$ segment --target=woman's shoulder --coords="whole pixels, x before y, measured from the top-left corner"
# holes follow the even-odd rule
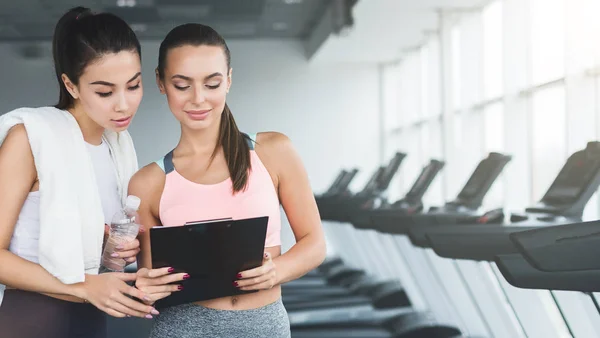
[[[136,193],[144,195],[153,194],[161,191],[164,186],[165,178],[165,173],[157,163],[156,161],[143,167],[134,174],[129,182],[129,193],[135,195]]]
[[[269,171],[278,172],[285,169],[286,163],[293,161],[296,154],[292,142],[288,136],[279,132],[270,131],[266,132],[261,132],[256,134],[255,145],[255,152]]]
[[[22,115],[34,115],[47,116],[48,114],[52,115],[57,114],[64,114],[66,111],[59,109],[52,106],[44,106],[40,107],[20,107],[9,111],[1,116]]]
[[[278,151],[284,150],[289,147],[292,147],[292,143],[289,137],[281,132],[269,131],[264,132],[260,132],[255,134],[251,134],[250,137],[254,141],[257,148],[263,148],[269,152]]]

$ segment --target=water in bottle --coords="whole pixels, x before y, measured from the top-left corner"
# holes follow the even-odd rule
[[[101,273],[108,272],[123,272],[126,265],[127,264],[123,258],[116,258],[111,256],[116,250],[117,246],[133,241],[137,237],[139,230],[138,214],[137,214],[141,201],[138,197],[131,195],[127,197],[125,207],[114,215],[110,225],[109,236],[103,252],[100,271]]]

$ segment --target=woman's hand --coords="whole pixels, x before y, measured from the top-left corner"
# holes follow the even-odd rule
[[[138,239],[134,239],[133,241],[121,244],[115,247],[115,252],[110,256],[117,258],[123,258],[128,265],[136,261],[138,253],[140,252],[140,243]]]
[[[115,252],[111,256],[115,258],[120,258],[124,259],[127,265],[132,263],[136,261],[138,253],[140,252],[140,243],[137,238],[132,241],[120,245],[115,248]],[[105,242],[108,238],[110,230],[109,226],[105,224]],[[142,226],[139,227],[139,233],[145,232],[145,228]]]
[[[269,290],[278,284],[276,267],[269,252],[265,252],[263,259],[263,263],[260,267],[242,272],[237,276],[239,280],[234,282],[234,285],[244,291],[257,290]]]
[[[145,299],[144,302],[150,305],[159,300],[171,295],[172,292],[176,292],[182,290],[183,286],[175,284],[170,284],[172,283],[184,280],[190,277],[188,274],[184,273],[171,274],[175,269],[167,267],[166,268],[154,269],[151,270],[146,268],[139,269],[137,273],[136,288],[148,295],[150,299]]]
[[[151,319],[153,315],[159,315],[158,311],[150,306],[128,297],[129,296],[145,301],[151,298],[148,295],[141,291],[127,284],[126,281],[136,281],[136,274],[120,273],[106,273],[98,275],[86,275],[85,281],[82,285],[80,294],[77,296],[92,304],[101,310],[112,316],[121,318],[128,316],[138,317]]]

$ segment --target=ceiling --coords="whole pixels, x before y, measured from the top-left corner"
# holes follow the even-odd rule
[[[188,22],[200,22],[212,26],[227,39],[254,39],[273,38],[298,40],[304,45],[305,55],[312,63],[332,63],[347,62],[378,63],[395,62],[421,45],[433,34],[438,32],[440,25],[440,12],[467,13],[479,9],[492,0],[266,0],[0,0],[0,42],[27,42],[50,41],[57,20],[66,10],[75,6],[85,6],[97,11],[113,12],[126,20],[134,28],[141,40],[161,40],[176,25]],[[25,57],[40,57],[35,45],[25,43],[26,48],[19,51]]]
[[[364,0],[358,2],[352,9],[354,25],[341,35],[328,34],[317,47],[306,44],[307,52],[313,62],[337,63],[342,62],[385,63],[397,61],[407,54],[421,46],[433,35],[438,34],[441,23],[440,12],[456,14],[453,17],[479,10],[492,0]]]
[[[188,22],[200,22],[210,25],[222,34],[226,39],[283,38],[304,39],[310,32],[311,25],[318,21],[323,14],[330,0],[16,0],[0,0],[0,41],[29,41],[50,40],[56,23],[65,11],[76,6],[84,6],[96,11],[105,11],[114,13],[125,19],[134,28],[140,39],[155,39],[160,40],[176,25]]]

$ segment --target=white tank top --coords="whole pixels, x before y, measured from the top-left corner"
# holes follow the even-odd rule
[[[40,203],[40,191],[29,193],[20,212],[10,244],[9,251],[23,258],[35,263],[39,263],[38,256],[39,249],[38,244],[40,228],[39,227]],[[98,146],[87,144],[94,168],[106,224],[110,224],[112,216],[121,208],[121,200],[119,196],[117,179],[115,166],[112,160],[109,147],[104,141]]]

